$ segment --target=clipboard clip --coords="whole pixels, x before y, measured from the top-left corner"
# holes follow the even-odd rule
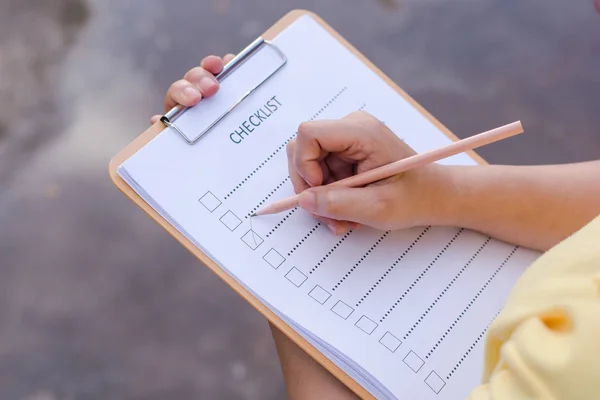
[[[287,57],[277,46],[261,37],[257,39],[230,61],[216,77],[217,81],[221,82],[234,71],[261,49],[267,46],[273,49],[281,59],[281,64],[260,82],[243,95],[219,117],[198,135],[191,140],[189,137],[173,122],[187,111],[190,107],[177,106],[161,117],[160,121],[166,126],[172,129],[179,134],[184,141],[190,145],[195,144],[248,97],[286,65],[287,61]]]

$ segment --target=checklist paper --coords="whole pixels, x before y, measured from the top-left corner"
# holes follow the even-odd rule
[[[119,166],[118,174],[164,218],[277,315],[375,397],[382,399],[463,399],[480,381],[483,360],[482,343],[487,328],[501,309],[515,281],[540,254],[460,228],[419,227],[396,231],[380,231],[364,227],[337,237],[299,207],[276,215],[249,217],[261,206],[294,194],[288,171],[286,144],[296,136],[299,123],[312,120],[336,119],[362,109],[380,120],[419,153],[449,144],[450,139],[307,14],[299,19],[272,40],[287,55],[288,63],[195,144],[189,145],[169,127]],[[268,73],[278,61],[274,53],[265,47],[224,80],[218,93],[181,115],[175,122],[190,138],[198,135]],[[448,164],[473,165],[477,163],[465,153],[442,161]]]

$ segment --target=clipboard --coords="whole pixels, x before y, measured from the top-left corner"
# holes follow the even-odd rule
[[[221,120],[227,113],[223,115],[198,134],[190,136],[177,126],[177,118],[187,110],[178,106],[167,113],[156,123],[114,156],[109,165],[109,175],[115,185],[124,194],[214,273],[234,290],[270,322],[357,395],[364,399],[373,399],[372,395],[331,361],[250,293],[168,222],[136,193],[117,173],[118,167],[130,157],[168,127],[176,131],[182,139],[190,145],[201,145],[201,138]],[[438,121],[330,26],[316,14],[305,10],[293,10],[284,16],[232,60],[217,78],[221,80],[234,73],[236,67],[242,64],[264,46],[270,46],[269,40],[275,37],[302,16],[309,15],[319,24],[394,90],[408,102],[437,128],[454,142],[459,138]],[[274,47],[281,57],[281,64],[267,75],[266,79],[259,84],[263,83],[285,66],[287,61],[284,54]],[[488,164],[474,150],[467,153],[479,164]],[[231,106],[230,111],[243,101],[256,87],[241,95],[238,101]]]

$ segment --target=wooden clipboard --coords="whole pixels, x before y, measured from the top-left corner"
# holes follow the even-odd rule
[[[373,396],[302,337],[239,284],[213,261],[180,233],[141,198],[117,173],[117,168],[166,128],[162,122],[157,122],[122,150],[110,161],[109,168],[110,177],[116,186],[139,207],[144,211],[221,279],[231,287],[269,321],[356,394],[364,399],[373,399]],[[388,77],[316,14],[305,10],[293,10],[283,17],[261,36],[267,40],[272,39],[299,18],[308,14],[368,67],[381,77],[385,82],[428,119],[441,131],[455,142],[458,138],[401,89]],[[468,154],[480,164],[487,164],[484,160],[471,150]]]

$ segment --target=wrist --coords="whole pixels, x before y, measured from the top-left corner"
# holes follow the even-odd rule
[[[445,226],[468,227],[470,219],[474,211],[469,199],[473,197],[477,186],[473,181],[473,174],[470,172],[476,167],[434,165],[431,172],[433,176],[430,192],[427,196],[424,225],[439,226]]]

